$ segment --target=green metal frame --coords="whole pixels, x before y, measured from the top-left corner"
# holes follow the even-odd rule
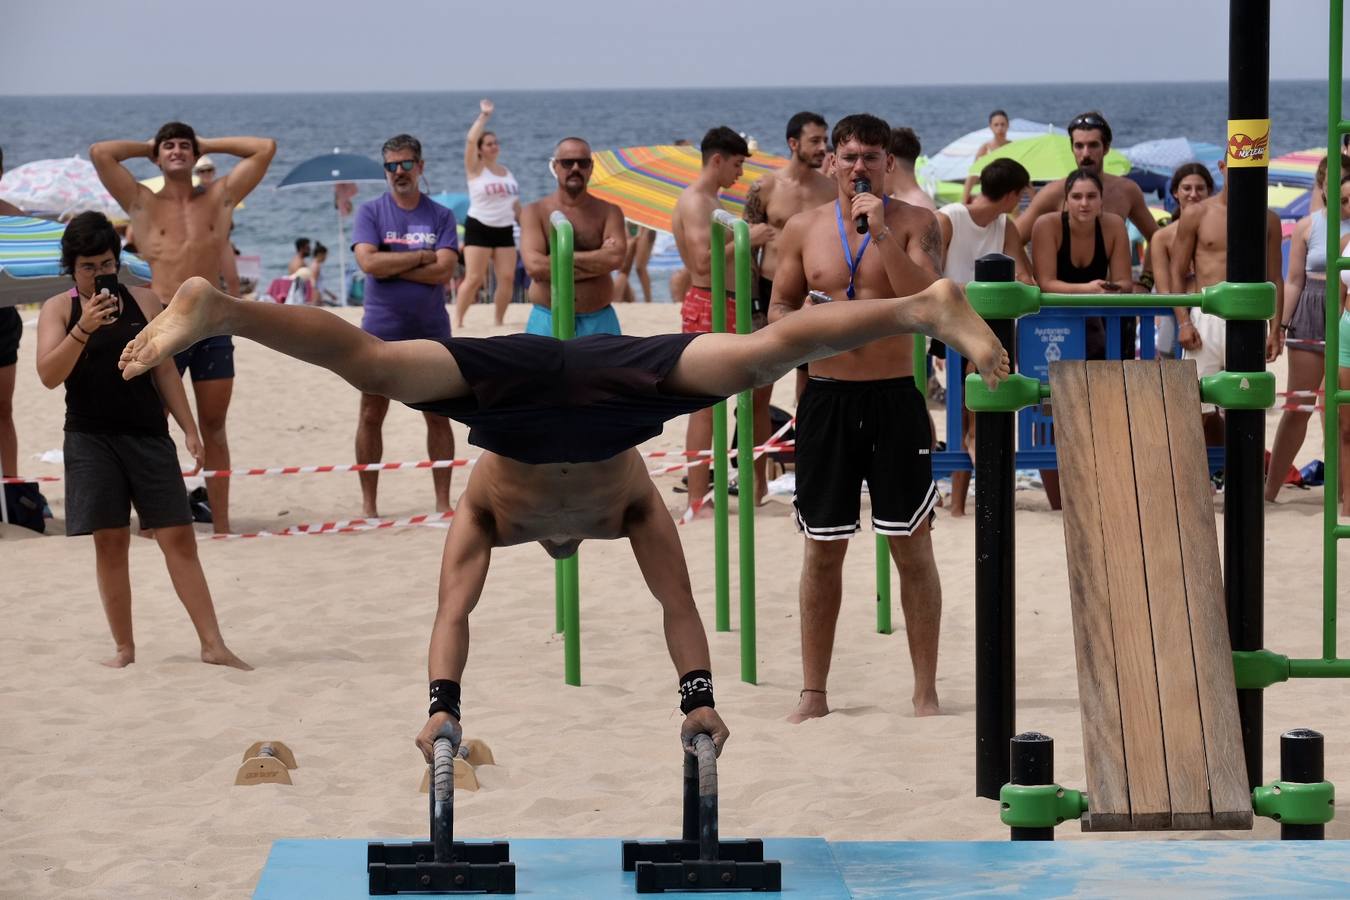
[[[1074,789],[1064,788],[1058,784],[1042,785],[1024,785],[1004,784],[1000,791],[1000,819],[1006,826],[1022,828],[1052,828],[1065,821],[1077,820],[1089,810],[1088,794]]]
[[[554,337],[561,340],[571,340],[575,333],[574,280],[574,240],[573,229],[565,214],[555,210],[550,216],[549,240],[550,258],[550,300]],[[565,683],[574,686],[580,686],[579,554],[575,553],[570,557],[555,561],[555,631],[564,633]]]
[[[753,390],[737,394],[739,573],[741,647],[741,679],[750,684],[757,684],[756,607],[754,501],[755,494]],[[733,241],[737,334],[749,334],[752,329],[751,275],[752,263],[749,224],[719,208],[712,214],[710,264],[713,332],[726,332],[726,240],[729,231]],[[730,631],[729,518],[727,423],[725,401],[713,407],[713,453],[716,627],[718,631]]]
[[[1339,389],[1339,304],[1326,303],[1325,355],[1325,422],[1324,426],[1325,458],[1323,537],[1323,647],[1321,664],[1337,662],[1337,541],[1350,539],[1350,529],[1339,524],[1336,507],[1340,474],[1339,424],[1341,415],[1340,404],[1350,403],[1350,391]],[[1328,133],[1328,184],[1339,184],[1342,176],[1340,155],[1333,150],[1341,145],[1340,136],[1350,132],[1350,123],[1343,119],[1342,96],[1343,0],[1329,0]],[[1327,280],[1329,286],[1336,285],[1340,276],[1350,265],[1337,246],[1328,245]],[[1340,234],[1340,205],[1332,202],[1327,209],[1327,234]],[[1330,296],[1339,295],[1329,289]]]
[[[1253,789],[1253,811],[1255,815],[1272,819],[1286,825],[1323,825],[1332,821],[1334,817],[1335,791],[1331,782],[1325,781],[1314,783],[1290,783],[1277,780]]]

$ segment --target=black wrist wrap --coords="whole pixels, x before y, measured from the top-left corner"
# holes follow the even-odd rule
[[[457,721],[461,719],[460,701],[461,697],[461,687],[459,683],[452,680],[442,679],[431,682],[429,690],[430,700],[429,716],[441,712],[448,713]]]
[[[681,677],[679,689],[681,697],[680,710],[686,715],[695,709],[702,707],[714,708],[714,701],[711,674],[708,670],[692,670]]]

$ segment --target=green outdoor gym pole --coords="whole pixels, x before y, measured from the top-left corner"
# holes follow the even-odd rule
[[[715,629],[719,632],[730,631],[729,589],[729,532],[728,519],[726,403],[722,401],[714,405],[712,410],[713,428],[711,471],[714,493],[714,559]],[[725,298],[726,292],[726,227],[714,213],[710,229],[710,287],[712,310],[712,328],[714,332],[726,332]],[[694,498],[691,493],[689,500],[691,509],[703,498]],[[689,459],[691,466],[704,461]]]
[[[550,275],[551,312],[554,337],[560,340],[571,340],[575,333],[573,239],[573,229],[565,214],[556,210],[550,216]],[[558,596],[555,605],[560,612],[561,628],[564,634],[565,682],[573,686],[580,686],[579,581],[579,555],[575,553],[569,557],[555,562],[555,590]]]
[[[1338,244],[1327,243],[1327,267],[1328,301],[1325,305],[1325,417],[1324,430],[1325,452],[1323,539],[1323,659],[1334,660],[1337,655],[1337,541],[1341,534],[1338,528],[1337,505],[1340,474],[1339,422],[1342,412],[1338,405],[1350,402],[1350,391],[1339,390],[1339,304],[1332,303],[1329,298],[1339,294],[1331,286],[1339,284],[1340,274],[1348,267],[1346,258],[1341,255]],[[1350,122],[1342,121],[1343,0],[1330,0],[1329,51],[1328,171],[1326,184],[1339,184],[1342,176],[1340,154],[1334,151],[1341,143],[1340,136],[1350,131]],[[1340,207],[1336,202],[1327,205],[1327,235],[1340,235]]]
[[[755,531],[754,524],[756,489],[753,389],[740,392],[737,397],[739,572],[741,648],[741,676],[744,683],[757,684]],[[751,293],[751,248],[748,222],[734,218],[730,225],[734,238],[735,289],[737,334],[747,335],[754,329]]]

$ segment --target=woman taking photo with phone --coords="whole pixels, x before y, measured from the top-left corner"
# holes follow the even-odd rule
[[[514,231],[520,212],[518,185],[512,173],[499,162],[500,144],[495,133],[485,129],[495,107],[491,100],[480,100],[480,112],[466,136],[465,167],[470,204],[465,221],[464,256],[466,275],[456,294],[456,328],[462,328],[468,308],[476,301],[478,292],[485,282],[490,263],[496,275],[494,296],[494,325],[501,325],[512,298],[517,259]]]
[[[125,347],[163,307],[150,290],[118,284],[121,244],[113,225],[99,212],[86,212],[72,219],[62,236],[62,269],[73,276],[73,288],[49,299],[41,308],[38,325],[37,370],[42,384],[49,388],[66,385],[66,410],[64,450],[66,535],[93,535],[97,584],[116,647],[115,655],[103,664],[118,669],[135,661],[129,568],[130,507],[135,505],[142,529],[153,529],[173,584],[196,629],[203,662],[251,669],[229,650],[223,640],[198,556],[191,514],[176,451],[165,421],[165,407],[184,431],[186,445],[200,469],[203,450],[181,380],[171,358],[146,376],[124,381],[116,363]]]

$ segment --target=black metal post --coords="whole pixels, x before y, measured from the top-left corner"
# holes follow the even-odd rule
[[[1014,493],[1015,413],[981,412],[975,415],[976,442],[975,481],[976,511],[976,609],[975,616],[976,676],[976,795],[997,800],[1002,787],[1009,779],[1009,741],[1013,738],[1015,694],[1014,621]],[[976,281],[1014,281],[1014,260],[1000,254],[990,254],[975,261]],[[1004,319],[987,322],[1008,352],[1015,371],[1016,320]],[[961,373],[949,373],[949,377],[961,377]]]
[[[1250,651],[1263,648],[1264,447],[1265,411],[1229,410],[1225,416],[1224,511],[1224,580],[1230,634],[1233,650]],[[1229,71],[1229,120],[1266,120],[1269,115],[1269,66],[1270,0],[1230,0]],[[1227,209],[1227,279],[1232,282],[1266,282],[1267,167],[1234,166],[1231,154],[1226,175]],[[1267,322],[1227,322],[1225,368],[1231,372],[1264,372]],[[1239,690],[1238,699],[1249,786],[1261,784],[1263,711],[1261,690]]]
[[[1026,732],[1012,738],[1009,745],[1010,784],[1033,786],[1054,784],[1054,745],[1052,737],[1038,732]],[[1014,841],[1053,841],[1055,836],[1054,827],[1030,828],[1029,827],[1010,827],[1010,839]]]
[[[683,807],[682,840],[696,843],[699,839],[699,801],[697,759],[694,754],[685,752],[684,756],[683,779]]]
[[[1311,729],[1295,729],[1281,735],[1281,781],[1304,784],[1323,782],[1324,778],[1324,742],[1323,735]],[[1281,822],[1281,840],[1325,840],[1325,825],[1288,824]]]

